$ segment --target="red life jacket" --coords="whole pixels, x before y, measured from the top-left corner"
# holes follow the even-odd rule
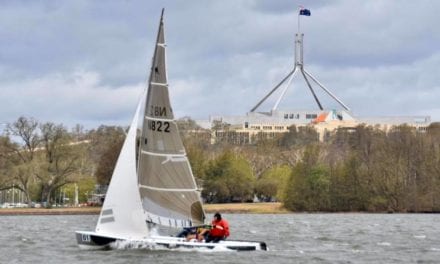
[[[216,228],[213,227],[210,232],[210,235],[214,237],[227,237],[230,235],[229,230],[229,226],[228,222],[224,219],[222,219],[219,221],[213,220],[211,224],[213,225],[211,226],[216,226]],[[223,228],[218,228],[217,226],[221,227]]]

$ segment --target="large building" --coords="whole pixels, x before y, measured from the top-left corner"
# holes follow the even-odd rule
[[[430,116],[377,117],[355,117],[352,113],[349,107],[345,104],[311,74],[305,69],[303,59],[303,33],[298,32],[295,36],[295,61],[293,69],[261,100],[245,115],[241,116],[212,116],[208,122],[197,122],[203,127],[212,129],[212,142],[226,138],[229,142],[237,144],[243,144],[252,143],[260,137],[270,138],[279,133],[286,133],[293,124],[297,127],[306,126],[313,126],[318,133],[320,140],[323,140],[326,134],[330,133],[338,128],[353,128],[361,124],[371,125],[376,126],[386,131],[393,126],[405,124],[415,127],[419,131],[425,131],[431,122]],[[307,85],[318,107],[314,110],[279,110],[278,107],[285,94],[296,75],[302,77]],[[317,86],[340,106],[340,109],[324,109],[312,84]],[[258,112],[257,109],[280,88],[281,93],[272,109],[266,112]]]
[[[214,128],[212,134],[211,142],[214,143],[218,140],[223,140],[225,139],[231,143],[240,144],[248,144],[253,143],[262,136],[266,138],[274,138],[276,134],[288,132],[290,127],[294,124],[297,128],[303,126],[312,126],[318,133],[319,139],[323,140],[325,136],[339,128],[354,128],[360,124],[372,125],[386,131],[392,127],[398,125],[406,124],[414,127],[421,132],[425,131],[431,122],[430,116],[412,116],[390,117],[377,117],[357,118],[351,115],[351,113],[345,110],[305,110],[303,111],[277,111],[269,113],[250,112],[243,116],[214,116],[210,118],[210,128]]]

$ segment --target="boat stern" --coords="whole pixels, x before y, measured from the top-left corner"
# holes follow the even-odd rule
[[[79,247],[85,249],[106,249],[110,248],[111,243],[116,241],[116,239],[98,235],[91,232],[83,231],[76,231],[76,239]]]
[[[259,242],[260,250],[266,251],[270,250],[269,249],[266,244],[265,242]]]

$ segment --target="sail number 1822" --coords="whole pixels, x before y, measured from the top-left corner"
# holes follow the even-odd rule
[[[148,128],[153,131],[162,132],[170,133],[170,123],[166,121],[162,121],[150,120],[148,122]]]

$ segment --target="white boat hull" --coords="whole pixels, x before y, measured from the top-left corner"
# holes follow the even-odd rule
[[[246,241],[226,240],[215,243],[209,243],[194,241],[188,241],[184,238],[173,237],[169,236],[153,236],[135,240],[119,237],[113,237],[100,234],[95,232],[77,231],[76,236],[79,247],[83,249],[105,249],[130,248],[145,248],[153,250],[174,249],[197,249],[214,251],[218,250],[222,251],[226,250],[241,251],[269,250],[264,242]]]

